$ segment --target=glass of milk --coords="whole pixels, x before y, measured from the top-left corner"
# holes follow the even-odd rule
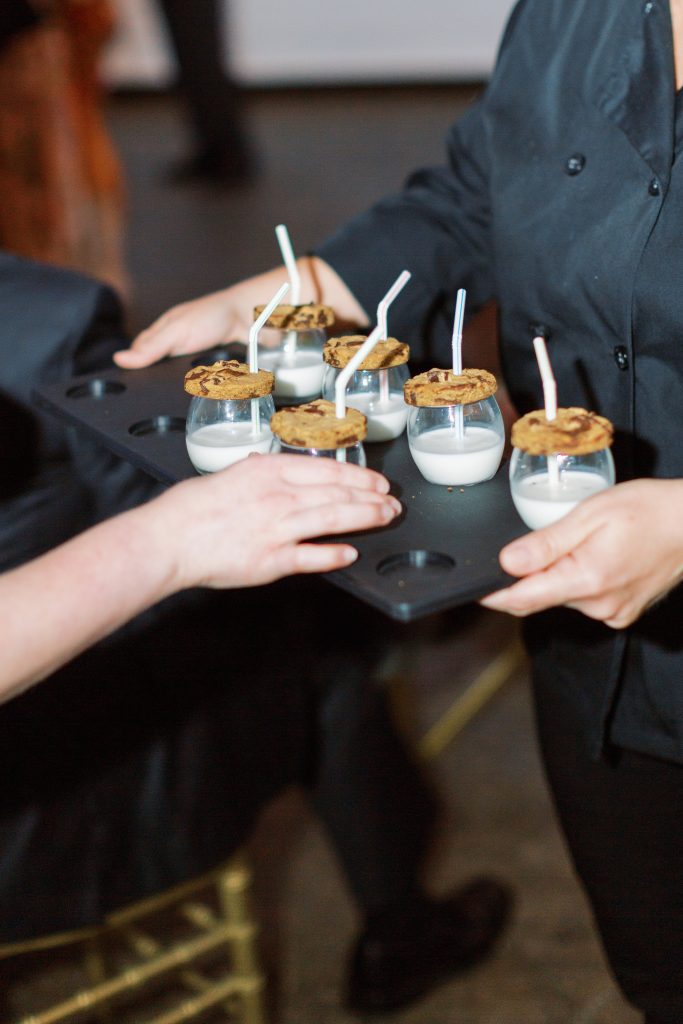
[[[290,404],[304,403],[321,396],[324,365],[322,351],[327,336],[323,329],[296,330],[280,330],[273,328],[264,328],[259,334],[258,367],[271,372],[275,375],[274,398]]]
[[[246,457],[253,452],[265,453],[269,451],[272,438],[270,419],[275,410],[272,395],[268,394],[259,398],[249,399],[219,399],[207,397],[192,397],[186,423],[186,440],[188,455],[195,469],[201,474],[208,474],[224,468]]]
[[[567,514],[581,501],[615,484],[615,468],[610,448],[605,448],[588,454],[578,455],[571,454],[533,455],[514,447],[510,464],[510,483],[512,499],[519,515],[526,525],[532,529],[539,529],[549,525]]]
[[[407,363],[385,369],[357,370],[351,377],[346,388],[345,397],[346,405],[364,413],[367,418],[367,442],[387,441],[402,435],[408,418],[408,407],[403,398],[403,385],[410,375]],[[335,401],[335,384],[341,370],[326,364],[323,379],[323,398]]]
[[[432,483],[453,486],[469,486],[493,478],[500,464],[505,440],[504,424],[498,404],[492,395],[482,400],[462,405],[410,406],[408,416],[408,438],[410,451],[414,461],[424,478]]]

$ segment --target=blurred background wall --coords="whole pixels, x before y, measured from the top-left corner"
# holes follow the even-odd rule
[[[503,26],[514,0],[407,0],[288,0],[225,0],[225,37],[230,40],[231,72],[240,84],[255,86],[309,84],[395,83],[431,81],[440,83],[486,79],[491,68]],[[104,76],[108,84],[125,87],[162,87],[173,81],[174,69],[167,38],[154,0],[115,0],[119,21],[117,32],[107,51],[104,64]]]

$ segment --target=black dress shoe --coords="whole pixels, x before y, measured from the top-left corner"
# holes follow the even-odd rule
[[[361,935],[352,953],[345,1002],[348,1009],[362,1013],[378,1013],[396,1010],[415,1001],[459,972],[476,964],[487,956],[509,919],[513,900],[510,890],[495,880],[482,878],[474,881],[450,897],[439,900],[421,900],[419,905],[413,903],[402,912],[397,908],[384,918],[372,922]]]

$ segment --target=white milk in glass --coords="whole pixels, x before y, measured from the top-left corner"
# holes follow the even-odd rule
[[[410,439],[410,450],[415,463],[426,480],[435,484],[456,485],[471,485],[490,479],[495,475],[501,460],[505,440],[496,430],[477,426],[466,426],[461,437],[457,437],[455,427],[449,426],[427,431]]]
[[[275,379],[274,394],[276,398],[289,399],[315,398],[321,394],[324,365],[321,353],[303,349],[291,352],[281,349],[275,351],[264,349],[259,352],[259,367],[274,373]]]
[[[250,421],[226,422],[213,423],[200,427],[186,437],[186,441],[189,458],[198,472],[205,474],[215,472],[243,459],[253,452],[265,454],[271,448],[272,434],[267,423],[261,423],[259,431],[255,434]]]
[[[578,503],[607,488],[611,482],[600,474],[586,470],[570,470],[561,471],[556,483],[550,481],[548,472],[541,472],[512,481],[511,492],[513,502],[522,520],[532,529],[540,529],[551,524],[569,513]]]
[[[378,442],[390,440],[399,436],[405,428],[408,416],[408,407],[404,401],[402,394],[390,393],[388,399],[382,400],[377,392],[371,393],[355,392],[346,395],[346,405],[360,411],[366,415],[368,421],[366,441],[371,442]]]

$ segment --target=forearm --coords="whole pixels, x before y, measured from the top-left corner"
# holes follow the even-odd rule
[[[491,246],[487,139],[483,121],[483,102],[473,107],[451,130],[448,141],[448,161],[441,167],[426,168],[412,175],[400,192],[386,197],[358,215],[315,247],[315,254],[335,271],[371,317],[385,291],[404,268],[413,274],[410,283],[391,310],[392,333],[418,348],[434,322],[435,310],[452,320],[457,289],[464,287],[468,292],[468,311],[479,307],[495,296]]]
[[[5,700],[45,677],[90,645],[103,638],[143,610],[172,593],[176,589],[173,561],[165,545],[163,533],[147,505],[101,524],[34,561],[0,576],[0,613],[3,653],[0,669],[0,701]]]
[[[145,505],[113,518],[26,565],[0,576],[0,614],[3,660],[0,666],[0,702],[41,679],[145,609],[172,594],[189,587],[227,588],[262,585],[296,572],[331,572],[349,565],[358,554],[347,543],[306,543],[313,538],[384,526],[400,512],[400,503],[388,494],[389,483],[377,473],[334,460],[302,459],[296,456],[276,455],[245,459],[222,472],[183,481]]]
[[[328,305],[334,309],[337,320],[345,325],[368,326],[369,319],[363,308],[338,274],[320,258],[313,256],[298,258],[297,265],[301,280],[301,292],[300,299],[302,303],[313,302]],[[289,277],[285,267],[282,265],[240,283],[236,287],[240,292],[240,303],[250,312],[254,307],[267,301]],[[233,289],[228,287],[224,293],[228,299]],[[284,298],[285,303],[292,301],[291,293]]]

